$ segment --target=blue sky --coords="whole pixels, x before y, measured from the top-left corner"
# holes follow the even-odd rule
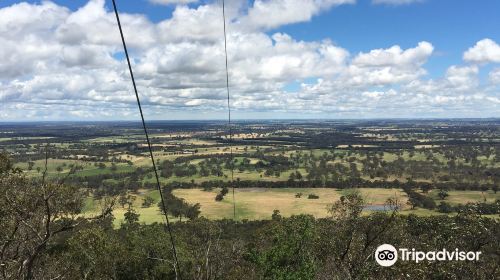
[[[497,13],[500,9],[500,1],[488,0],[469,1],[465,0],[429,0],[419,3],[400,5],[375,5],[366,0],[353,5],[341,6],[319,15],[310,22],[290,25],[279,29],[298,38],[306,40],[320,40],[324,38],[330,38],[339,44],[354,52],[368,51],[372,49],[387,47],[397,44],[404,48],[408,48],[423,40],[431,42],[436,47],[434,58],[429,61],[427,68],[432,76],[436,77],[442,74],[450,64],[461,62],[463,52],[478,41],[484,38],[489,38],[499,41],[500,37],[500,18]]]
[[[469,1],[443,0],[320,0],[268,0],[252,1],[228,1],[230,69],[235,115],[241,118],[297,118],[322,117],[343,118],[397,117],[498,117],[500,73],[500,16],[500,1],[490,0]],[[57,0],[52,3],[33,1],[20,5],[20,1],[0,1],[0,13],[20,13],[3,20],[4,26],[20,26],[12,29],[0,29],[0,39],[20,41],[19,56],[30,47],[29,35],[38,39],[48,49],[54,49],[54,55],[36,54],[32,59],[41,61],[13,73],[3,69],[22,66],[0,64],[0,100],[4,101],[0,120],[60,119],[62,115],[51,112],[46,108],[57,108],[71,112],[70,119],[135,118],[133,102],[124,96],[130,89],[123,71],[123,56],[112,24],[111,1]],[[117,0],[120,11],[131,19],[124,22],[125,32],[130,25],[129,39],[138,43],[131,47],[139,78],[140,89],[152,119],[224,118],[224,113],[221,47],[220,1],[158,0],[124,1]],[[48,16],[46,29],[32,27],[36,19],[24,18],[23,12],[36,14],[39,21]],[[101,78],[106,72],[115,74],[113,90],[100,84],[111,81]],[[103,114],[95,108],[109,108],[109,105],[125,112]],[[68,34],[66,26],[79,26],[80,34]],[[85,84],[73,80],[69,73],[89,82]],[[59,11],[60,17],[42,11]],[[69,88],[65,79],[71,80],[75,85]],[[89,24],[103,27],[94,31]],[[9,49],[0,47],[0,52],[9,53]],[[59,79],[48,78],[47,71]],[[402,112],[396,112],[398,108],[408,108]],[[110,61],[106,66],[98,61]],[[65,51],[63,58],[56,54]],[[47,35],[52,30],[57,35]],[[248,47],[255,41],[255,48]]]

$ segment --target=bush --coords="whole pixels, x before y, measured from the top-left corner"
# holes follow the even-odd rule
[[[220,192],[220,193],[216,195],[215,200],[217,201],[221,201],[225,198],[224,197],[228,192],[229,191],[227,187],[223,187]]]
[[[148,196],[147,195],[144,199],[143,204],[142,202],[142,207],[144,208],[148,208],[152,206],[154,202],[154,199],[152,197]]]
[[[438,211],[442,213],[450,213],[454,211],[454,209],[450,204],[445,202],[441,202],[438,207]]]

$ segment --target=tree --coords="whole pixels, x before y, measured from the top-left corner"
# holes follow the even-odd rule
[[[148,196],[146,196],[143,201],[142,206],[144,208],[148,208],[152,206],[154,202],[154,199],[152,197]]]
[[[281,220],[282,218],[282,217],[279,210],[276,209],[274,210],[273,211],[272,217],[271,215],[272,220],[277,221]]]
[[[359,191],[354,191],[344,196],[341,196],[340,199],[330,206],[327,210],[330,215],[334,218],[342,220],[345,219],[350,219],[359,217],[363,209],[364,205],[364,200],[361,195]]]
[[[193,220],[197,218],[201,212],[200,210],[201,206],[199,203],[197,203],[193,205],[187,205],[186,208],[185,215],[188,219]]]
[[[295,173],[295,178],[298,180],[302,180],[303,178],[302,174],[297,170]]]
[[[130,208],[125,212],[124,217],[125,226],[126,224],[128,228],[136,225],[138,224],[140,215],[132,208]]]
[[[409,197],[407,203],[411,208],[412,210],[416,208],[417,207],[421,206],[421,203],[414,197]]]
[[[118,201],[122,208],[124,208],[127,206],[128,209],[132,208],[134,201],[135,203],[136,197],[126,193],[127,192],[125,192],[121,194],[118,200]]]
[[[12,170],[13,166],[13,164],[9,157],[6,153],[0,153],[0,175],[8,172]]]
[[[65,234],[93,221],[101,219],[110,215],[112,208],[112,203],[108,204],[99,216],[92,218],[85,218],[80,215],[83,204],[82,192],[75,188],[61,183],[47,183],[43,181],[34,181],[26,178],[20,173],[9,173],[0,177],[0,214],[1,220],[0,237],[7,237],[6,242],[2,242],[2,252],[0,256],[0,273],[4,279],[32,279],[36,278],[45,279],[58,278],[62,276],[61,269],[56,266],[52,267],[47,267],[46,261],[40,261],[46,252],[55,249],[52,242]]]
[[[454,209],[453,208],[449,203],[444,202],[440,202],[440,204],[438,206],[438,211],[442,213],[449,213],[453,212]]]
[[[487,187],[489,186],[483,185],[480,187],[480,190],[483,192],[487,192],[489,188]]]
[[[315,194],[309,194],[308,197],[308,199],[319,199],[319,196]]]
[[[424,184],[426,185],[422,185],[421,189],[423,193],[428,193],[432,188],[432,186],[428,184]]]
[[[438,195],[441,200],[445,200],[449,195],[447,191],[443,189],[441,189],[438,194]]]
[[[251,254],[250,259],[262,271],[264,279],[314,279],[316,268],[315,262],[311,250],[313,248],[312,243],[314,232],[314,219],[312,216],[300,215],[284,220],[264,234],[271,237],[272,243],[268,246],[262,246]]]
[[[217,201],[221,201],[225,198],[224,197],[229,191],[227,187],[223,187],[220,192],[216,195],[215,200]]]

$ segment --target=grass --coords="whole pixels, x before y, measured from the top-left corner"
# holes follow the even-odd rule
[[[280,210],[281,216],[288,216],[300,214],[309,214],[319,218],[328,216],[327,208],[342,196],[354,191],[354,189],[314,188],[244,188],[235,190],[236,204],[236,215],[238,220],[249,219],[249,220],[270,219],[274,210]],[[214,189],[210,191],[204,191],[200,189],[177,189],[172,192],[177,197],[185,199],[189,204],[200,203],[201,207],[201,216],[211,219],[233,218],[233,202],[231,189],[222,202],[216,202],[215,197],[221,189]],[[397,197],[404,209],[399,213],[404,215],[413,214],[421,216],[444,215],[435,211],[421,208],[411,209],[406,204],[407,198],[404,192],[399,189],[367,188],[359,188],[355,190],[360,192],[367,205],[383,205],[389,197]],[[141,190],[136,194],[130,194],[135,197],[133,208],[140,216],[140,222],[148,224],[156,222],[164,222],[164,218],[158,210],[157,204],[160,200],[158,191],[150,190]],[[481,196],[481,192],[467,191],[449,191],[450,195],[446,201],[454,203],[478,202],[477,198]],[[84,201],[84,214],[90,216],[100,214],[100,202],[90,197]],[[123,221],[127,209],[117,205],[113,212],[115,217],[114,225],[119,226]],[[143,208],[142,203],[146,196],[152,197],[155,202],[150,208]],[[488,202],[494,201],[499,195],[492,192],[486,193]],[[309,194],[319,195],[319,199],[307,199]],[[302,193],[301,199],[294,196],[298,193]],[[177,221],[177,218],[171,217],[171,221]],[[374,212],[366,210],[365,214]],[[498,215],[491,215],[497,218]]]
[[[359,191],[364,200],[367,205],[384,205],[388,198],[395,198],[399,199],[404,208],[406,206],[407,198],[406,194],[400,189],[395,189],[373,188],[357,188],[355,190]],[[349,189],[345,190],[338,190],[343,196],[353,191],[353,189]]]
[[[138,194],[131,194],[135,199],[132,206],[135,211],[140,215],[140,222],[143,223],[150,224],[156,222],[164,222],[164,216],[160,212],[157,204],[160,200],[158,191],[148,190],[140,190]],[[87,216],[94,216],[99,214],[102,208],[100,204],[101,202],[91,197],[89,197],[84,200],[83,214]],[[123,207],[117,204],[113,210],[114,220],[114,226],[119,226],[124,220],[124,215],[128,210],[127,206]],[[154,201],[152,206],[147,208],[143,208],[142,203],[147,196],[153,197]],[[173,217],[168,217],[173,220],[177,219]]]
[[[493,203],[498,199],[500,199],[500,191],[496,195],[493,191],[489,190],[485,192],[476,191],[472,191],[468,190],[469,191],[448,191],[449,195],[444,201],[453,205],[470,203],[481,202]],[[435,199],[438,204],[441,200],[438,197],[439,190],[432,190],[428,195],[434,199]]]
[[[269,219],[276,208],[284,216],[289,216],[299,214],[310,214],[316,217],[326,217],[328,214],[327,210],[328,206],[340,199],[340,196],[345,195],[347,191],[330,188],[282,188],[278,189],[264,188],[247,188],[243,189],[235,189],[237,218],[254,220],[259,219]],[[205,191],[198,189],[176,189],[173,194],[191,203],[200,203],[201,207],[202,215],[210,219],[227,218],[232,218],[233,214],[233,203],[231,190],[222,202],[216,202],[214,198],[220,189],[214,189],[211,191]],[[380,189],[360,189],[361,195],[366,198],[367,204],[377,204],[382,205],[390,197],[397,195],[401,196],[404,201],[402,190]],[[307,199],[308,194],[314,194],[319,196],[319,199]],[[298,198],[294,197],[296,193],[303,193],[302,197]]]
[[[85,168],[88,168],[89,165],[81,161],[76,160],[56,159],[48,159],[47,166],[47,171],[48,175],[56,175],[60,173],[68,173],[70,169],[69,164],[81,165]],[[34,176],[41,175],[44,170],[45,166],[45,159],[40,159],[42,160],[37,160],[33,161],[34,163],[32,170],[28,170],[28,162],[16,163],[15,166],[20,168],[24,170],[29,175]],[[57,168],[58,166],[62,167],[62,171],[58,173]],[[40,168],[40,172],[36,171],[38,166]],[[62,166],[65,164],[67,166]]]
[[[92,176],[101,174],[120,173],[133,172],[136,168],[127,164],[121,163],[116,164],[116,169],[117,170],[113,171],[109,168],[110,164],[108,162],[108,167],[102,169],[95,167],[86,169],[79,171],[75,172],[77,176]]]
[[[114,171],[110,170],[111,164],[110,162],[106,162],[106,168],[101,169],[95,166],[94,167],[94,162],[88,162],[79,160],[57,159],[49,159],[47,163],[47,172],[48,176],[53,177],[63,176],[68,173],[70,169],[69,165],[73,164],[78,166],[82,166],[84,169],[76,171],[75,176],[89,176],[101,174],[117,173],[132,172],[137,168],[124,163],[117,163],[116,166],[117,169]],[[43,172],[45,168],[45,159],[33,161],[34,163],[32,170],[28,170],[28,162],[18,163],[14,165],[24,170],[28,176],[42,176]],[[61,171],[57,171],[58,166],[63,169]],[[40,172],[37,171],[37,167],[40,168]]]

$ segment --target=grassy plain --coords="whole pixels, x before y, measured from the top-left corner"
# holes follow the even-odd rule
[[[106,167],[100,168],[94,165],[94,162],[88,162],[79,160],[59,159],[54,159],[50,158],[47,162],[47,176],[57,177],[61,175],[67,174],[71,169],[70,165],[81,166],[83,170],[78,170],[76,173],[77,176],[89,176],[101,174],[117,173],[126,172],[132,172],[136,168],[125,163],[116,163],[116,170],[113,170],[110,168],[112,164],[109,162],[105,163]],[[42,159],[33,161],[34,164],[31,170],[28,170],[28,163],[26,162],[16,163],[15,166],[25,170],[26,174],[32,176],[41,176],[45,168],[45,160]],[[56,170],[59,166],[60,171]]]
[[[318,218],[328,216],[327,207],[339,200],[340,196],[348,194],[352,189],[345,190],[330,188],[283,188],[279,189],[263,188],[244,188],[235,190],[236,204],[236,214],[238,220],[247,219],[251,220],[264,219],[270,219],[274,209],[280,210],[280,215],[287,216],[302,214],[309,214]],[[231,189],[222,202],[216,202],[214,198],[220,189],[205,191],[201,189],[177,189],[172,192],[177,197],[184,199],[190,204],[201,203],[201,216],[211,219],[233,218],[233,202]],[[403,206],[402,214],[414,214],[423,216],[440,215],[437,211],[418,208],[411,210],[406,204],[407,198],[404,192],[399,189],[364,188],[357,189],[364,198],[367,205],[383,205],[388,198],[397,198]],[[149,190],[141,190],[136,194],[131,194],[135,199],[132,206],[140,216],[140,221],[144,223],[162,222],[163,218],[156,205],[159,201],[159,195],[157,191]],[[492,192],[485,192],[483,197],[478,191],[450,191],[450,196],[445,200],[452,204],[484,201],[485,196],[488,202],[500,199],[500,195]],[[89,197],[85,203],[84,211],[86,215],[95,215],[99,213],[99,202]],[[115,225],[119,225],[123,220],[127,207],[118,206],[114,209]],[[156,201],[151,207],[143,208],[142,203],[146,196],[150,196]],[[308,199],[309,194],[319,195],[319,199]],[[302,198],[295,198],[296,193],[302,193]],[[177,218],[171,217],[171,221],[177,221]],[[434,194],[428,194],[434,198]],[[367,209],[365,213],[371,212]],[[436,203],[440,201],[436,198]]]
[[[235,189],[236,205],[237,218],[254,220],[259,219],[269,219],[275,209],[280,210],[281,215],[286,216],[301,214],[309,214],[318,218],[328,216],[327,208],[351,190],[342,190],[331,188],[282,188],[278,189],[264,188],[247,188],[243,189]],[[198,189],[178,189],[173,192],[176,196],[184,199],[190,203],[200,203],[201,207],[202,215],[210,219],[227,218],[232,218],[233,214],[233,202],[231,189],[222,202],[217,202],[213,199],[220,189],[214,189],[210,191],[205,191]],[[402,190],[396,189],[358,189],[365,200],[367,205],[383,205],[388,198],[395,197],[399,198],[403,205],[406,204],[406,197]],[[309,199],[308,194],[314,194],[320,197],[317,199]],[[294,196],[298,193],[303,193],[299,199]]]
[[[133,198],[132,208],[140,215],[140,222],[144,223],[149,224],[156,222],[163,222],[165,217],[161,214],[157,205],[160,200],[158,191],[148,190],[140,190],[137,194],[132,193],[130,194]],[[102,201],[91,198],[93,197],[88,197],[84,202],[83,213],[87,216],[94,216],[100,214],[102,207]],[[115,226],[119,226],[124,220],[124,214],[128,211],[128,206],[123,207],[120,205],[116,204],[115,208],[113,209],[114,221],[113,221]],[[147,196],[153,197],[154,201],[153,205],[150,207],[142,207],[142,203]],[[176,218],[171,217],[172,220],[176,220]]]

